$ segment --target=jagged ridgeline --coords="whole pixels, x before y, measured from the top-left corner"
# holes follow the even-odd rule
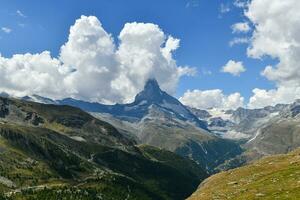
[[[70,106],[48,105],[0,97],[0,199],[34,199],[38,200],[43,199],[55,200],[60,199],[84,199],[103,199],[107,200],[114,199],[146,199],[173,199],[183,199],[189,196],[203,179],[207,177],[206,171],[192,161],[181,157],[171,152],[146,145],[136,145],[135,141],[121,134],[112,125],[95,118],[79,109]]]

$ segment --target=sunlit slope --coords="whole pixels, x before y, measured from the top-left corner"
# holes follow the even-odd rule
[[[233,200],[258,199],[268,199],[272,200],[277,199],[288,199],[295,200],[300,199],[300,148],[288,154],[282,155],[278,155],[264,158],[252,164],[239,168],[220,173],[212,176],[206,180],[200,185],[198,190],[188,199],[193,200],[229,199]]]

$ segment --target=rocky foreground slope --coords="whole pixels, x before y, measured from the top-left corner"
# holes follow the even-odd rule
[[[196,200],[229,199],[234,200],[257,199],[268,199],[272,200],[276,199],[295,200],[300,199],[300,148],[288,154],[284,154],[266,157],[249,165],[239,168],[219,173],[212,176],[205,180],[199,187],[199,189],[187,200]]]
[[[128,138],[119,133],[116,128],[107,123],[93,117],[77,108],[67,106],[49,105],[23,101],[14,99],[0,98],[0,199],[14,199],[21,200],[34,199],[38,200],[43,199],[53,200],[66,199],[78,200],[113,199],[183,199],[190,195],[196,188],[200,181],[207,177],[207,173],[198,165],[192,161],[183,158],[171,152],[144,145],[138,147],[134,140]]]

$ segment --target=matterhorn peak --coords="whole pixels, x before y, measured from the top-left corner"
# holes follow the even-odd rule
[[[148,79],[146,83],[145,84],[144,88],[140,93],[139,92],[135,98],[135,102],[147,101],[150,102],[158,102],[162,100],[163,96],[164,96],[167,94],[161,90],[158,83],[156,79]]]
[[[152,78],[153,79],[148,79],[144,87],[144,90],[157,90],[155,91],[160,90],[159,84],[158,83],[156,79]]]

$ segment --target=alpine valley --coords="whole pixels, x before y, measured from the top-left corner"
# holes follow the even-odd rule
[[[180,101],[161,90],[155,78],[146,82],[143,90],[137,94],[133,102],[128,104],[105,105],[95,102],[88,102],[70,98],[59,100],[54,100],[36,95],[14,98],[5,93],[1,93],[0,107],[0,191],[3,195],[0,199],[46,199],[89,199],[171,199],[178,200],[187,198],[199,187],[198,191],[192,195],[190,199],[253,199],[257,198],[276,199],[300,199],[299,155],[300,137],[300,100],[290,104],[280,104],[259,109],[239,108],[235,110],[218,110],[214,108],[201,110],[183,105]],[[278,180],[282,183],[287,182],[290,187],[283,187],[284,193],[278,193]],[[274,170],[267,170],[269,166],[274,166]]]

